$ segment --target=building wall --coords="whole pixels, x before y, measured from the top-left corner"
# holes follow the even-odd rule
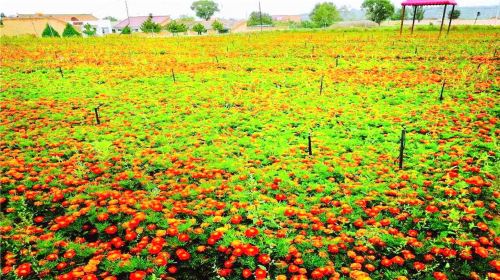
[[[3,26],[0,26],[0,36],[11,36],[30,35],[34,35],[40,38],[42,33],[45,28],[47,23],[50,24],[61,36],[66,24],[64,22],[52,19],[48,19],[42,18],[43,19],[27,18],[16,18],[12,19],[4,18],[3,21]]]

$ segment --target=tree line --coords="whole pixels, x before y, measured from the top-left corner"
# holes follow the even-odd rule
[[[309,16],[309,20],[301,21],[299,28],[326,28],[337,22],[342,20],[340,13],[335,4],[331,2],[323,2],[315,5]],[[368,19],[380,25],[384,21],[389,19],[396,20],[400,20],[402,15],[401,9],[396,10],[393,4],[388,0],[365,0],[362,4],[361,8],[365,10]],[[144,23],[139,28],[145,33],[158,33],[165,29],[173,34],[183,33],[188,31],[189,27],[182,19],[170,21],[166,26],[162,26],[154,21],[151,14]],[[220,10],[218,4],[212,0],[197,0],[192,3],[191,8],[195,13],[197,17],[206,21],[210,20],[214,14]],[[273,17],[267,13],[263,13],[259,11],[255,11],[251,13],[247,22],[247,26],[274,26]],[[424,17],[425,11],[422,7],[418,7],[414,11],[405,15],[405,20],[414,17],[420,22]],[[68,23],[65,28],[62,35],[64,37],[82,36],[72,25]],[[225,33],[229,31],[222,22],[215,20],[211,25],[212,29],[220,33]],[[42,34],[42,37],[61,37],[56,30],[48,24]],[[190,29],[200,35],[207,32],[207,28],[201,23],[196,23]],[[97,30],[87,23],[82,32],[88,36],[94,36]],[[456,9],[453,13],[449,11],[448,18],[455,19],[460,16],[460,11]],[[132,31],[128,25],[121,32],[121,34],[130,34]]]

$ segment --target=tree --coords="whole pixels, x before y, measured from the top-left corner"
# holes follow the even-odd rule
[[[315,28],[316,26],[316,24],[314,22],[310,21],[301,21],[300,26],[300,27],[305,28]]]
[[[415,12],[415,17],[419,23],[424,17],[425,11],[423,7],[424,6],[419,6],[414,10]],[[414,13],[412,11],[411,15],[412,19],[414,15],[413,15]]]
[[[370,20],[375,22],[380,25],[381,22],[389,18],[394,12],[394,7],[392,3],[388,0],[365,0],[362,5],[362,8],[366,9],[367,15]]]
[[[170,21],[166,26],[166,30],[167,30],[173,34],[175,34],[174,35],[178,33],[185,32],[188,30],[187,26],[183,23],[179,23],[174,20],[172,21]]]
[[[318,27],[327,27],[331,25],[335,22],[341,20],[340,14],[336,7],[333,3],[329,2],[322,3],[317,3],[310,15],[311,21]]]
[[[107,20],[114,22],[112,21],[117,21],[117,19],[111,16],[107,16],[102,19]]]
[[[207,29],[200,23],[195,24],[192,28],[193,31],[196,32],[197,32],[198,35],[202,35],[200,34],[207,32]]]
[[[218,4],[213,1],[209,0],[199,0],[192,3],[191,8],[196,14],[196,16],[207,21],[213,16],[215,12],[219,11]]]
[[[212,29],[219,32],[220,33],[222,33],[224,30],[225,29],[223,24],[220,21],[216,20],[212,23]]]
[[[247,22],[247,26],[260,26],[261,24],[261,15],[262,17],[262,25],[272,25],[273,23],[272,17],[269,14],[265,13],[255,12],[255,11],[251,13],[249,18]]]
[[[6,17],[4,13],[2,13],[4,12],[0,13],[0,25],[3,25],[3,18],[5,18]]]
[[[455,9],[452,14],[451,10],[448,14],[448,19],[458,19],[460,17],[461,13],[461,11],[457,9]]]
[[[141,24],[140,29],[145,33],[159,33],[161,30],[161,25],[153,21],[153,18],[151,14],[150,14],[146,21],[145,21]]]
[[[92,36],[95,36],[96,34],[96,28],[93,27],[88,23],[84,25],[84,30],[81,32],[90,37]]]
[[[82,35],[69,23],[67,23],[65,29],[63,30],[62,37],[79,37]]]
[[[128,25],[126,26],[122,29],[121,34],[126,34],[124,35],[131,34],[131,30],[129,26]]]
[[[391,17],[391,20],[401,20],[402,13],[402,9],[400,8],[398,9],[397,9]],[[404,18],[405,20],[409,19],[409,13],[407,12],[405,12]]]
[[[50,25],[47,23],[45,28],[42,33],[42,37],[60,37],[59,33]]]

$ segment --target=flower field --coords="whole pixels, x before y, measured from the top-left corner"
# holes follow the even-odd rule
[[[417,31],[415,36],[398,37],[394,31],[277,32],[220,36],[161,38],[121,37],[60,39],[38,39],[22,38],[1,40],[0,99],[0,222],[2,279],[12,279],[276,279],[500,279],[498,156],[499,116],[498,29],[460,29],[437,41],[437,32]],[[402,128],[406,128],[402,170],[398,167]]]

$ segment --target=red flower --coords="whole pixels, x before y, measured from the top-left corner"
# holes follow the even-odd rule
[[[424,263],[419,262],[415,262],[413,266],[414,266],[414,268],[418,271],[424,270],[426,266],[425,265]]]
[[[147,274],[145,271],[139,271],[141,270],[133,272],[129,275],[129,280],[141,280],[145,278]]]
[[[179,260],[184,261],[186,261],[190,259],[190,253],[184,249],[180,248],[182,249],[177,249],[176,252],[176,256],[177,256]]]
[[[25,277],[31,274],[31,264],[29,263],[24,263],[20,265],[16,268],[16,275],[19,277]]]
[[[249,238],[252,238],[258,235],[259,233],[258,229],[254,228],[250,228],[245,231],[245,236]]]

